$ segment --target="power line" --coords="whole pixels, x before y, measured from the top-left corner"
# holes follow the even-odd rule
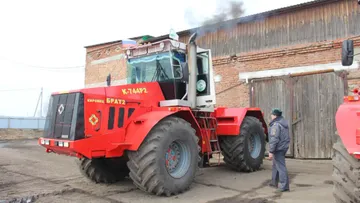
[[[86,66],[82,65],[75,66],[61,67],[52,67],[40,66],[30,65],[25,63],[19,62],[11,59],[5,58],[7,57],[0,56],[0,58],[1,58],[8,61],[15,63],[24,65],[28,67],[42,69],[44,69],[51,70],[49,69],[56,70],[73,69],[83,68]]]
[[[41,87],[37,87],[39,88],[30,88],[16,89],[0,89],[0,92],[6,92],[17,91],[32,90],[36,90],[34,89],[39,90],[41,90]]]

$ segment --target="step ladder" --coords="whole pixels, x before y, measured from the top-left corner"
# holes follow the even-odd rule
[[[205,133],[205,138],[204,140],[208,149],[207,157],[208,165],[211,166],[216,166],[220,165],[221,154],[221,150],[216,132],[217,125],[217,121],[215,117],[210,117],[210,115],[206,115],[203,111],[202,113],[203,115],[196,116],[197,119],[203,133]],[[210,160],[210,156],[213,155],[218,155],[218,162],[216,163],[211,163]]]

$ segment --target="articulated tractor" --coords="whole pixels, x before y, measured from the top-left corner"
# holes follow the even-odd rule
[[[193,181],[199,167],[209,167],[219,165],[221,157],[227,166],[235,171],[250,172],[257,171],[263,163],[268,130],[260,108],[235,108],[215,107],[216,101],[214,75],[210,50],[199,48],[195,42],[197,34],[193,33],[187,44],[168,38],[151,38],[144,42],[125,49],[127,65],[127,85],[111,85],[111,76],[107,80],[107,86],[103,87],[88,88],[52,94],[45,126],[44,136],[37,141],[48,152],[77,157],[79,167],[84,176],[96,183],[112,183],[130,178],[136,187],[151,194],[169,196],[181,193],[188,189]]]

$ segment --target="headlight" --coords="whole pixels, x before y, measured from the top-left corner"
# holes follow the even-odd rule
[[[58,142],[58,146],[63,147],[63,142]]]
[[[197,81],[197,85],[196,83],[197,87],[197,91],[201,92],[205,90],[206,88],[206,82],[205,81],[201,79],[202,80]]]
[[[41,139],[41,144],[44,145],[45,144],[45,140],[43,139]]]
[[[45,145],[50,145],[50,140],[45,140]]]

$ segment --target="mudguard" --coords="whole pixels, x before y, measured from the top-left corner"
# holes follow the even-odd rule
[[[222,108],[217,108],[215,112],[215,116],[217,119],[218,123],[217,132],[218,136],[236,136],[240,134],[240,127],[242,123],[245,116],[253,116],[257,118],[262,122],[266,136],[266,140],[268,141],[268,130],[267,125],[264,119],[263,114],[259,108],[228,108],[220,107]]]
[[[158,122],[166,117],[167,117],[176,113],[176,111],[171,111],[164,110],[160,111],[154,111],[148,112],[139,116],[131,122],[128,126],[126,130],[125,143],[131,143],[131,146],[127,149],[130,150],[137,150],[150,131]]]

